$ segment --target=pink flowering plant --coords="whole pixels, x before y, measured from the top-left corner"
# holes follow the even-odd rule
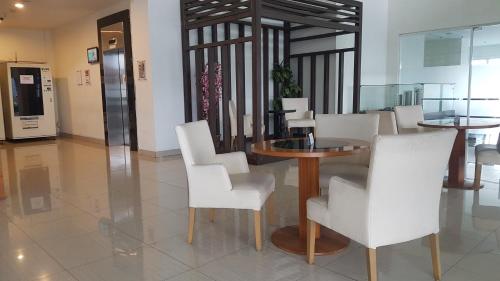
[[[211,95],[210,91],[209,70],[209,66],[210,65],[206,64],[200,80],[202,95],[202,118],[208,121],[208,114],[210,106],[210,95]],[[214,85],[215,93],[211,93],[216,96],[215,97],[216,104],[213,106],[217,106],[222,96],[222,68],[221,64],[216,64],[215,69],[215,78]]]

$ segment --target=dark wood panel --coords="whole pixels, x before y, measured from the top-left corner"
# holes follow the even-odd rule
[[[216,72],[216,54],[217,48],[210,48],[208,51],[208,80],[210,81],[209,86],[209,94],[210,92],[209,101],[208,120],[209,126],[214,142],[216,149],[219,147],[220,142],[217,138],[217,119],[218,119],[216,106],[217,102],[217,97],[215,88]]]
[[[347,52],[354,52],[355,50],[355,48],[343,48],[341,49],[329,50],[325,51],[321,51],[305,53],[300,53],[291,55],[292,58],[302,57],[311,56],[319,56],[329,54],[333,54]]]
[[[345,53],[339,53],[338,74],[338,93],[337,102],[338,100],[337,109],[337,113],[342,115],[343,111],[343,98],[344,78],[344,57]]]
[[[223,84],[222,105],[223,131],[223,140],[224,152],[231,152],[231,131],[229,111],[229,103],[232,97],[231,86],[231,74],[232,70],[231,65],[231,45],[225,45],[221,47],[221,60]],[[229,40],[231,36],[230,34],[231,30],[231,24],[225,22],[224,27],[224,36],[225,40]]]
[[[328,55],[330,54],[324,55],[324,84],[323,89],[324,93],[323,102],[323,113],[328,115],[329,111],[329,99],[330,95],[329,91],[330,87],[330,55]]]
[[[252,47],[252,100],[253,134],[253,142],[259,142],[263,140],[262,127],[262,91],[261,87],[262,83],[262,43],[261,10],[261,0],[254,0],[252,6],[253,13],[252,24],[252,34],[253,38]]]
[[[183,77],[184,77],[183,81],[184,101],[185,122],[192,122],[192,92],[191,87],[192,83],[191,78],[191,59],[189,49],[189,39],[190,41],[189,31],[182,28],[181,33],[182,47],[183,69]],[[185,22],[185,17],[183,12],[181,12],[181,22]]]
[[[351,34],[351,32],[342,31],[340,32],[332,32],[314,35],[307,36],[301,37],[293,38],[289,41],[293,42],[296,42],[313,40],[329,38],[340,36],[348,34]]]
[[[291,32],[290,28],[291,28],[290,22],[285,22],[284,25],[284,30],[283,41],[284,39],[283,46],[284,64],[288,66],[290,65],[290,49],[291,45],[290,44],[291,36]]]
[[[237,149],[244,152],[245,146],[245,142],[243,118],[244,113],[245,109],[245,71],[244,64],[240,63],[236,63],[236,100],[237,122],[237,138],[236,136],[237,144]],[[236,61],[241,62],[244,58],[244,43],[236,44]]]
[[[273,31],[273,68],[280,64],[279,56],[280,52],[279,47],[279,30],[275,29]],[[273,99],[275,99],[278,97],[279,91],[279,87],[278,83],[275,82],[273,86]]]
[[[355,51],[354,56],[354,68],[353,91],[353,112],[358,113],[360,109],[360,94],[361,72],[361,62],[362,40],[362,36],[361,32],[355,33],[354,44]],[[362,15],[362,7],[363,6],[359,7],[359,11]],[[359,24],[361,27],[362,21],[360,17]]]
[[[196,85],[197,116],[197,120],[202,120],[202,91],[200,83],[201,79],[201,77],[204,67],[204,49],[200,49],[195,52],[195,63],[196,81],[195,85]]]
[[[269,113],[268,115],[269,109],[269,81],[270,77],[269,66],[269,28],[263,28],[263,39],[262,43],[263,47],[263,74],[262,72],[263,78],[263,104],[264,126],[265,126],[264,137],[267,139],[269,136]]]
[[[310,60],[310,98],[309,96],[310,102],[310,110],[314,111],[315,115],[316,113],[316,56],[311,56]]]
[[[303,57],[298,57],[297,68],[297,83],[301,90],[300,95],[302,98],[303,94]]]

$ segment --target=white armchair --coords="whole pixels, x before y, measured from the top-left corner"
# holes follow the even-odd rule
[[[286,126],[289,132],[294,128],[311,128],[315,128],[314,112],[309,110],[309,103],[308,98],[283,98],[282,100],[283,110],[295,110],[295,112],[285,114]]]
[[[378,134],[379,118],[379,114],[316,114],[316,137],[321,138],[333,138],[356,139],[371,143],[374,137]],[[354,177],[363,177],[367,174],[370,158],[370,152],[367,150],[353,155],[338,157],[322,160],[320,167],[320,186],[324,188],[328,187],[331,176]]]
[[[475,169],[474,188],[479,190],[480,185],[482,170],[482,165],[500,165],[500,134],[496,145],[486,144],[481,144],[476,146],[475,149],[476,164]]]
[[[208,208],[212,210],[216,208],[244,209],[253,210],[254,214],[256,245],[257,250],[262,249],[261,234],[260,210],[275,187],[275,177],[271,174],[250,172],[245,153],[237,152],[222,154],[216,154],[207,121],[199,121],[177,126],[176,131],[187,172],[189,191],[189,227],[188,242],[192,244],[196,208]]]
[[[421,105],[416,105],[414,106],[396,106],[394,109],[396,120],[398,130],[399,134],[413,133],[425,131],[423,127],[418,126],[418,122],[424,121],[424,115],[423,110]]]
[[[317,223],[334,230],[365,246],[367,250],[369,281],[377,281],[376,260],[376,249],[383,246],[405,242],[430,235],[435,280],[440,280],[441,274],[439,255],[439,208],[443,177],[457,132],[453,130],[443,130],[429,133],[386,136],[377,136],[372,147],[371,162],[367,178],[353,181],[335,177],[331,179],[328,196],[312,198],[307,201],[308,233],[308,263],[314,263],[315,232]]]
[[[373,114],[378,114],[379,116],[379,123],[378,134],[383,135],[394,135],[398,134],[397,124],[396,122],[395,113],[392,111],[369,111],[366,113]]]
[[[238,132],[237,129],[237,118],[236,111],[237,113],[236,106],[234,102],[235,101],[230,100],[229,105],[229,113],[231,129],[231,135],[232,141],[231,145],[234,146],[234,142]],[[253,119],[251,114],[245,114],[243,117],[243,128],[244,136],[248,138],[254,137],[253,136]],[[265,130],[265,126],[263,121],[261,126],[262,130],[263,134]]]

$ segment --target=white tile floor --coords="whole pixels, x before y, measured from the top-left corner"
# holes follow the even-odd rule
[[[90,280],[116,281],[130,280],[221,281],[272,280],[333,281],[366,280],[364,249],[354,242],[343,252],[335,256],[318,257],[316,266],[307,265],[303,257],[285,253],[272,245],[268,239],[274,229],[297,222],[297,184],[295,164],[293,160],[251,168],[258,170],[263,169],[275,173],[277,180],[277,190],[271,199],[273,208],[265,209],[263,218],[265,246],[261,253],[254,250],[252,214],[246,211],[218,210],[215,223],[208,222],[208,212],[199,210],[193,246],[186,243],[187,217],[187,195],[186,178],[183,164],[179,157],[157,161],[141,159],[118,148],[107,150],[100,146],[65,139],[54,142],[42,142],[4,145],[0,150],[0,156],[4,191],[9,198],[0,202],[0,281],[21,280]],[[441,250],[445,281],[460,281],[465,280],[488,281],[500,280],[500,193],[499,189],[500,167],[485,167],[483,174],[485,188],[478,192],[443,189],[441,205]],[[428,242],[423,239],[379,249],[378,255],[379,278],[383,281],[432,280],[432,269]],[[468,175],[472,175],[473,164],[468,165]]]

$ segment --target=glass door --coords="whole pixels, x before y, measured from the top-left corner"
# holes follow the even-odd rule
[[[491,25],[489,26],[475,27],[473,30],[473,36],[470,85],[469,116],[473,118],[500,118],[500,25]],[[476,143],[489,143],[493,144],[497,142],[498,134],[498,129],[490,129],[486,130],[475,130],[470,132],[476,139]]]

